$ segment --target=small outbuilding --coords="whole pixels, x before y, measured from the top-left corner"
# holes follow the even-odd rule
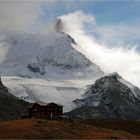
[[[29,116],[29,117],[42,118],[47,118],[52,119],[57,118],[63,115],[63,106],[64,105],[58,104],[51,102],[52,103],[45,104],[39,103],[35,103],[30,107],[28,108]]]

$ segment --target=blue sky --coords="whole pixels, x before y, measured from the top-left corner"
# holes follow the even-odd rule
[[[4,29],[28,31],[38,31],[42,28],[46,26],[48,21],[54,19],[59,16],[65,15],[69,13],[73,13],[79,10],[80,10],[87,15],[91,15],[95,18],[97,23],[96,30],[99,32],[95,34],[98,36],[101,36],[101,41],[112,42],[114,43],[114,40],[109,40],[111,36],[112,37],[120,42],[127,42],[138,43],[140,46],[140,30],[139,26],[140,22],[140,1],[126,1],[128,0],[122,1],[109,1],[77,0],[78,1],[72,0],[48,0],[44,1],[44,0],[40,1],[36,0],[29,1],[29,0],[24,1],[24,0],[20,1],[10,0],[12,1],[5,0],[4,2],[0,1],[0,29]]]
[[[54,18],[54,17],[69,13],[69,12],[73,12],[77,10],[81,10],[88,14],[94,15],[96,18],[99,24],[105,24],[120,23],[135,24],[135,22],[139,22],[140,18],[140,1],[86,1],[79,0],[75,1],[68,1],[70,2],[62,1],[56,1],[51,4],[46,5],[42,6],[44,13],[45,11],[44,17],[43,15],[44,20],[47,20],[49,18]]]
[[[53,1],[48,3],[47,0],[45,5],[44,3],[41,7],[43,11],[42,22],[47,23],[49,19],[53,19],[58,16],[64,15],[70,13],[72,13],[78,10],[82,10],[85,14],[94,16],[98,25],[98,28],[103,28],[103,32],[105,30],[104,26],[107,26],[106,30],[112,30],[108,33],[113,33],[113,35],[109,35],[119,40],[119,42],[122,42],[136,44],[140,45],[140,31],[139,27],[140,21],[140,1],[113,1],[92,1],[94,0],[87,1],[83,0],[71,1],[66,1],[62,0],[64,1]],[[109,37],[104,33],[103,34],[105,39],[103,40],[108,40]],[[114,34],[115,30],[119,30],[117,31],[119,32],[116,31],[116,35]],[[132,37],[129,35],[128,34],[132,34]],[[122,32],[120,36],[120,31]]]

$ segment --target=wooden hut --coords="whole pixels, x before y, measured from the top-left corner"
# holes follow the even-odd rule
[[[52,103],[45,104],[35,103],[30,107],[28,111],[29,111],[29,117],[42,118],[51,118],[49,119],[57,118],[63,115],[63,105],[58,104],[51,102]]]

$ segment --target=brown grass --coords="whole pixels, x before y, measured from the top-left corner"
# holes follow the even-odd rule
[[[88,119],[90,120],[85,120],[84,123],[92,125],[97,127],[110,129],[115,130],[120,130],[127,131],[127,132],[135,134],[140,136],[140,121],[128,120],[110,120],[98,119],[100,120],[94,119]]]
[[[129,138],[133,139],[140,138],[138,135],[135,135],[124,131],[107,129],[105,128],[101,128],[86,124],[78,122],[66,121],[45,120],[37,119],[21,119],[23,120],[8,121],[4,122],[0,122],[0,138],[3,139],[7,138],[14,139],[29,139],[27,138],[34,139],[77,139],[91,139],[89,138],[96,139],[114,139],[119,138],[123,139],[125,138],[129,139]]]

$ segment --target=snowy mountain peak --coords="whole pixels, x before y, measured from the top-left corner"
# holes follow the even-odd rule
[[[114,73],[107,75],[111,77],[116,77],[117,79],[122,78],[117,72],[112,72]]]
[[[123,78],[117,73],[115,72],[111,74],[110,74],[100,78],[101,79],[96,80],[94,85],[92,87],[93,89],[95,84],[95,86],[97,86],[101,88],[104,88],[110,86],[108,85],[112,85],[118,82],[121,82],[119,80]]]
[[[96,65],[91,63],[86,57],[72,47],[72,43],[75,44],[76,44],[74,40],[68,35],[64,33],[61,33],[57,39],[50,43],[48,43],[50,45],[47,45],[47,43],[46,41],[46,45],[41,47],[41,48],[37,53],[34,59],[34,63],[30,65],[28,65],[28,68],[33,71],[34,67],[33,69],[34,65],[36,70],[37,66],[39,70],[43,75],[46,73],[47,73],[47,68],[50,67],[54,68],[58,68],[62,70],[64,70],[77,69],[79,72],[80,68],[87,68],[91,66],[92,65],[94,65],[95,69],[97,67]]]
[[[133,94],[136,98],[140,99],[140,89],[139,91],[138,87],[135,86],[126,80],[121,77],[117,72],[114,72],[114,73],[107,75],[97,80],[96,79],[95,85],[98,85],[99,87],[99,85],[103,87],[108,87],[110,84],[111,86],[115,83],[120,83],[118,84],[123,85],[129,88]]]
[[[122,79],[122,77],[116,72],[109,74],[99,79],[101,81],[109,81]]]
[[[62,22],[63,21],[59,18],[56,19],[55,29],[59,32],[61,32],[63,27]]]
[[[38,34],[34,35],[22,33],[18,34],[14,33],[7,33],[0,34],[0,42],[1,40],[0,48],[1,52],[0,53],[0,75],[13,76],[34,77],[42,78],[57,79],[69,79],[85,77],[89,77],[90,73],[93,77],[99,77],[104,74],[103,73],[97,65],[91,62],[82,54],[76,49],[76,48],[80,47],[78,45],[73,38],[69,35],[63,32],[61,32],[61,26],[63,25],[62,21],[58,17],[54,22],[49,24],[43,31]]]
[[[59,35],[61,32],[62,35],[67,37],[67,38],[70,42],[71,43],[76,44],[74,45],[78,45],[74,39],[75,38],[73,38],[68,34],[64,32],[63,33],[63,29],[62,31],[64,25],[63,24],[62,20],[59,18],[56,19],[55,28],[57,33],[58,31]]]
[[[73,115],[82,115],[87,118],[91,118],[95,116],[108,118],[127,119],[138,119],[140,114],[139,109],[140,111],[140,89],[139,89],[131,84],[132,83],[129,83],[116,73],[115,73],[108,75],[101,78],[95,81],[95,82],[88,90],[84,95],[82,99],[78,99],[74,101],[74,102],[77,107],[77,109],[76,109],[69,114]],[[90,108],[90,112],[85,110],[86,108]],[[73,114],[74,111],[77,114]]]
[[[63,32],[61,32],[61,28],[63,25],[61,19],[58,19],[54,22],[56,23],[51,25],[54,26],[55,30],[53,30],[53,26],[52,29],[53,31],[51,32],[49,27],[50,34],[47,33],[47,31],[43,34],[45,38],[44,39],[43,41],[42,36],[43,35],[40,36],[42,40],[42,43],[38,45],[40,45],[40,50],[39,48],[33,60],[33,62],[30,62],[27,66],[29,70],[36,73],[40,73],[42,75],[46,75],[46,74],[54,71],[57,72],[57,78],[58,76],[62,77],[62,80],[65,76],[68,77],[85,77],[90,74],[93,75],[98,76],[103,74],[103,73],[97,65],[93,63],[81,53],[76,49],[76,48],[80,47],[78,45],[73,38],[69,35]],[[51,74],[47,75],[50,79],[50,75]],[[61,74],[62,72],[62,76]]]
[[[95,93],[97,92],[97,91],[102,89],[103,90],[114,89],[115,92],[115,90],[117,91],[119,90],[118,94],[122,94],[127,92],[128,90],[130,94],[128,95],[133,96],[139,99],[140,99],[140,90],[135,86],[127,81],[121,77],[118,73],[115,72],[106,76],[102,77],[94,82],[96,83],[91,86],[91,90],[96,92]],[[86,95],[89,93],[87,92],[85,95]],[[94,92],[91,92],[93,93],[94,93]]]
[[[48,102],[52,101],[55,102],[62,103],[65,107],[70,109],[69,104],[71,104],[74,99],[78,98],[84,93],[87,86],[92,81],[104,75],[102,71],[99,66],[93,63],[81,53],[77,49],[79,46],[71,36],[61,31],[61,20],[56,19],[53,23],[48,24],[48,26],[39,33],[35,35],[27,34],[21,34],[9,33],[4,34],[0,34],[0,73],[3,77],[4,85],[8,87],[9,91],[16,96],[30,102]]]

